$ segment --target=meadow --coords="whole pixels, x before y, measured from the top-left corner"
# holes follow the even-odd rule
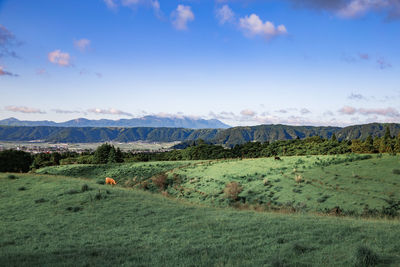
[[[0,179],[0,266],[110,266],[114,265],[137,266],[275,266],[396,266],[400,260],[400,224],[398,220],[378,219],[360,219],[297,213],[290,214],[269,212],[239,211],[232,208],[211,207],[130,188],[97,184],[96,179],[36,174],[10,174],[2,173]]]
[[[284,210],[290,212],[304,212],[335,213],[336,215],[393,217],[397,216],[400,209],[400,157],[391,155],[370,155],[348,154],[329,156],[303,156],[281,157],[281,161],[270,158],[217,160],[137,163],[125,164],[91,165],[74,165],[47,167],[36,171],[40,174],[47,174],[91,178],[100,182],[107,176],[115,178],[119,184],[125,187],[137,188],[157,192],[161,192],[165,195],[195,203],[219,207],[228,207],[232,206],[243,209],[276,210]],[[227,187],[232,182],[237,184],[237,195],[229,194]]]
[[[164,173],[168,171],[171,171],[176,168],[193,164],[193,162],[179,161],[175,161],[171,162],[160,162],[138,163],[123,163],[103,164],[99,165],[93,164],[85,164],[65,165],[46,167],[37,170],[36,173],[41,174],[59,175],[78,178],[88,178],[96,180],[100,184],[104,182],[105,177],[111,177],[116,180],[119,185],[128,186],[132,184],[133,180],[138,183],[147,180],[160,173]]]

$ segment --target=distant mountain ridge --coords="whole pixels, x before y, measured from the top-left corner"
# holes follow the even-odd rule
[[[80,118],[59,123],[52,121],[22,121],[15,118],[11,118],[0,120],[0,125],[7,126],[44,126],[67,127],[161,127],[180,128],[201,129],[205,129],[209,128],[212,129],[229,128],[230,126],[221,122],[221,121],[214,119],[207,120],[205,119],[198,119],[187,117],[171,117],[149,116],[139,118],[112,120],[105,119],[95,120],[91,120],[84,118]]]
[[[365,139],[370,135],[380,137],[384,135],[386,127],[389,127],[392,136],[398,136],[400,133],[400,124],[389,123],[391,124],[371,123],[372,124],[357,125],[345,127],[325,127],[303,126],[273,125],[263,125],[247,127],[236,127],[225,129],[191,129],[183,128],[153,127],[83,127],[19,126],[0,126],[0,141],[26,141],[39,140],[47,142],[62,143],[81,143],[104,142],[114,141],[115,142],[130,142],[139,141],[160,142],[189,141],[201,139],[211,143],[220,144],[231,146],[255,141],[264,142],[268,141],[271,142],[278,140],[287,140],[317,136],[325,138],[331,138],[334,133],[339,140]]]

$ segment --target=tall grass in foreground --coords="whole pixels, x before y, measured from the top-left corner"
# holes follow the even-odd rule
[[[396,266],[400,259],[398,247],[400,236],[400,225],[399,221],[345,219],[308,215],[263,213],[206,207],[166,198],[159,195],[141,191],[97,184],[94,180],[74,179],[59,177],[32,175],[18,175],[18,179],[9,179],[6,174],[0,174],[0,265],[5,266],[113,266],[117,265],[136,266],[328,266],[354,266],[354,264],[379,264],[387,266]],[[27,189],[20,191],[21,186]]]

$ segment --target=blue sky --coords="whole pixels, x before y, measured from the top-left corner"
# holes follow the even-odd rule
[[[79,117],[119,119],[149,115],[216,118],[231,125],[249,125],[279,123],[295,125],[346,125],[371,122],[400,122],[400,19],[400,0],[283,0],[279,1],[235,0],[202,1],[198,0],[175,1],[151,0],[87,0],[83,1],[21,0],[0,0],[0,119],[11,117],[27,120],[46,120],[63,121]]]

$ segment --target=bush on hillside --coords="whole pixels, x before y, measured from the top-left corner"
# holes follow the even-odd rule
[[[85,185],[82,185],[81,190],[83,192],[85,192],[89,190],[89,186],[87,184],[83,184]]]
[[[227,184],[224,190],[225,195],[227,198],[235,201],[238,200],[238,195],[242,192],[243,188],[241,187],[239,183],[233,181]]]
[[[376,266],[378,263],[378,255],[370,249],[364,246],[360,246],[359,248],[358,246],[355,256],[355,265],[358,266],[362,267],[371,266]]]
[[[167,180],[168,176],[165,174],[160,174],[151,179],[153,180],[152,181],[161,191],[166,189],[167,185]]]

